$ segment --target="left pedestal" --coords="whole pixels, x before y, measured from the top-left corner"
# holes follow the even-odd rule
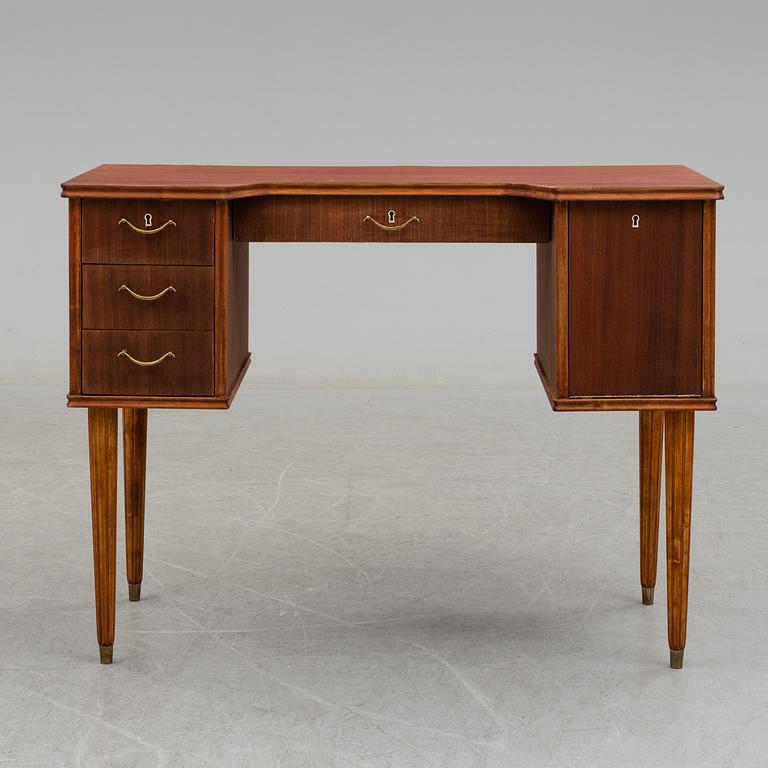
[[[93,407],[88,409],[88,419],[94,570],[97,636],[102,664],[111,664],[115,629],[116,540],[117,500],[117,408]]]

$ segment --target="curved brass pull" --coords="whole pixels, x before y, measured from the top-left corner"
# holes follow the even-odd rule
[[[157,365],[164,361],[165,359],[170,357],[175,359],[175,354],[171,351],[167,352],[159,358],[153,361],[141,361],[133,358],[125,348],[118,353],[117,357],[124,357],[128,360],[136,365],[144,367],[152,367]]]
[[[121,218],[117,225],[126,224],[134,231],[140,234],[147,235],[155,234],[160,232],[169,226],[176,226],[176,222],[170,219],[160,226],[153,229],[142,229],[137,227],[125,218]]]
[[[139,294],[130,289],[127,285],[123,284],[118,288],[118,292],[124,291],[134,298],[143,301],[154,301],[162,297],[168,293],[176,293],[176,289],[171,285],[170,285],[160,292],[154,295],[148,296]]]
[[[362,222],[370,221],[380,229],[389,231],[400,230],[404,228],[413,222],[420,223],[420,219],[414,215],[401,224],[395,225],[391,225],[383,224],[377,221],[371,215],[366,215],[362,221]]]

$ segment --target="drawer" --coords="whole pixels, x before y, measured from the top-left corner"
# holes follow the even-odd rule
[[[233,201],[235,239],[244,242],[546,242],[550,239],[551,204],[545,201],[517,197],[449,196],[268,196]]]
[[[214,272],[213,267],[195,266],[86,265],[82,268],[82,326],[89,329],[213,330]]]
[[[87,199],[82,201],[81,250],[83,263],[138,264],[212,264],[214,249],[214,204],[210,202],[186,201]]]
[[[82,334],[82,394],[103,395],[198,396],[212,396],[214,387],[213,333],[205,331],[188,331],[84,330]]]

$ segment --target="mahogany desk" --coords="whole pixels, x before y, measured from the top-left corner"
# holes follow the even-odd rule
[[[130,601],[139,601],[143,566],[147,409],[152,408],[229,408],[248,365],[248,243],[288,241],[361,242],[524,242],[537,244],[537,349],[533,360],[554,411],[638,410],[639,416],[640,577],[644,604],[653,604],[657,562],[662,452],[665,456],[668,641],[672,668],[681,668],[686,637],[694,423],[695,410],[715,410],[714,353],[715,201],[722,198],[723,186],[683,166],[539,167],[252,167],[103,165],[61,185],[69,203],[70,327],[70,406],[88,408],[97,634],[102,663],[111,663],[115,626],[117,471],[117,409],[123,408],[123,433],[127,577]]]

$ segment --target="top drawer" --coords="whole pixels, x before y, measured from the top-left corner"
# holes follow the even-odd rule
[[[254,197],[233,201],[235,239],[244,242],[424,242],[474,242],[483,243],[506,242],[547,242],[550,238],[551,204],[545,201],[518,197],[490,196],[401,195],[397,196],[336,196],[330,195],[304,196],[299,195]]]
[[[87,199],[82,202],[82,263],[208,265],[213,263],[214,245],[214,204],[210,202],[186,201]]]

